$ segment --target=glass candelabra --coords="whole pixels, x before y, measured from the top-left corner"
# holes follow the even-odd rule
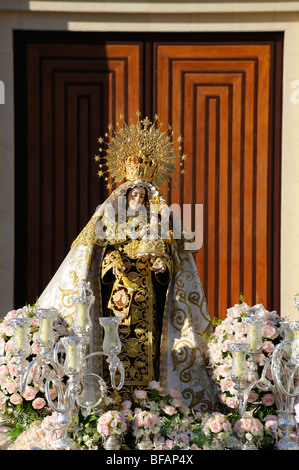
[[[252,389],[256,388],[262,391],[270,391],[275,397],[278,418],[275,432],[275,450],[299,450],[298,443],[290,437],[293,430],[298,428],[295,418],[295,404],[299,397],[299,321],[288,322],[284,321],[280,323],[283,331],[283,340],[275,346],[273,353],[264,366],[259,377],[257,368],[258,356],[262,349],[261,329],[263,325],[263,318],[251,312],[252,314],[241,319],[247,326],[247,343],[242,344],[232,343],[228,347],[232,354],[232,362],[231,377],[234,382],[239,402],[239,416],[246,418],[248,398]],[[271,381],[266,377],[271,375]],[[247,379],[251,374],[250,381]]]
[[[119,391],[122,387],[124,382],[124,367],[118,356],[121,351],[121,344],[118,333],[118,327],[122,320],[118,317],[104,317],[99,319],[100,323],[104,330],[103,350],[88,353],[88,348],[92,324],[90,317],[90,309],[94,301],[89,282],[80,282],[77,286],[78,291],[71,296],[76,309],[72,327],[73,335],[60,338],[58,342],[54,342],[53,323],[59,313],[55,308],[37,308],[34,312],[39,320],[39,329],[37,337],[37,343],[40,348],[40,352],[27,367],[27,358],[30,354],[30,344],[28,338],[28,329],[33,319],[27,318],[14,318],[9,321],[14,330],[12,352],[18,366],[19,387],[21,395],[24,391],[30,374],[34,374],[38,385],[45,384],[45,394],[49,405],[56,414],[54,429],[59,437],[52,444],[53,448],[57,450],[71,449],[74,445],[74,441],[68,436],[68,430],[72,414],[76,407],[83,408],[97,408],[107,395],[108,387],[101,376],[93,372],[88,372],[88,362],[90,358],[97,356],[104,356],[109,366],[112,388]],[[85,385],[90,378],[96,380],[99,399],[91,403],[83,398]],[[51,398],[51,391],[53,387],[57,393],[57,400],[55,403]],[[119,383],[116,385],[116,376],[119,372]]]

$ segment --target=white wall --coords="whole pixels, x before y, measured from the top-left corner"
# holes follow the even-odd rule
[[[283,89],[282,177],[281,266],[281,316],[293,319],[299,319],[299,315],[293,304],[293,295],[299,291],[299,2],[238,1],[232,2],[172,1],[174,2],[118,1],[101,2],[97,1],[58,1],[0,0],[0,80],[5,84],[5,104],[0,104],[0,317],[5,315],[8,310],[19,306],[13,306],[14,220],[14,143],[13,80],[13,29],[88,31],[171,31],[184,32],[285,31],[284,53]]]

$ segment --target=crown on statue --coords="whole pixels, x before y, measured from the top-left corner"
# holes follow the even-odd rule
[[[125,164],[125,179],[129,181],[134,181],[138,179],[151,182],[153,181],[156,167],[156,163],[150,158],[140,152],[137,156],[130,156],[126,159]]]
[[[141,257],[142,256],[153,255],[160,256],[164,254],[165,254],[165,246],[163,242],[160,237],[146,237],[141,240],[139,245],[138,250],[137,256]]]
[[[99,155],[95,155],[95,160],[99,162],[99,167],[98,176],[106,178],[108,189],[112,186],[109,180],[109,174],[112,181],[116,182],[120,182],[125,179],[128,181],[140,180],[150,182],[157,188],[161,183],[169,181],[175,168],[175,161],[179,156],[180,162],[180,172],[184,173],[182,167],[187,155],[181,155],[181,146],[182,138],[180,135],[176,141],[172,140],[173,134],[170,124],[165,131],[161,131],[162,123],[158,127],[157,124],[160,116],[156,115],[153,123],[147,118],[140,120],[140,112],[137,112],[138,119],[136,124],[133,124],[131,120],[129,126],[124,120],[124,115],[119,116],[123,124],[117,123],[117,129],[114,129],[112,124],[108,125],[109,132],[104,135],[110,141],[106,142],[101,136],[98,141],[101,145],[105,144],[107,148],[99,147]]]

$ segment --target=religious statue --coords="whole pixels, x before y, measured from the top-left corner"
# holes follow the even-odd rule
[[[122,322],[119,328],[122,350],[120,356],[125,368],[125,382],[120,394],[128,398],[134,389],[145,389],[151,381],[157,381],[166,389],[176,388],[187,406],[207,411],[212,407],[213,394],[203,359],[205,343],[201,334],[208,330],[211,324],[206,301],[193,256],[196,251],[195,243],[182,227],[181,223],[168,206],[158,190],[160,184],[169,180],[175,168],[176,151],[170,128],[163,132],[157,125],[158,115],[152,123],[148,118],[141,120],[139,112],[137,123],[118,124],[118,130],[109,125],[110,133],[105,134],[109,142],[99,139],[101,156],[95,156],[99,164],[99,176],[104,176],[110,188],[113,180],[118,185],[104,203],[99,206],[90,220],[72,244],[70,251],[38,301],[39,306],[52,306],[58,309],[63,317],[71,324],[75,309],[72,296],[79,280],[90,283],[95,299],[91,314],[93,326],[91,350],[98,350],[102,341],[98,318],[102,316],[121,316]],[[105,154],[101,145],[106,143],[107,147]]]

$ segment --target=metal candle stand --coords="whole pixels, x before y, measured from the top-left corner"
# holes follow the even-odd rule
[[[28,329],[33,319],[27,318],[14,318],[9,320],[10,325],[14,328],[14,335],[12,347],[12,353],[15,358],[18,367],[19,387],[21,395],[25,390],[29,376],[32,372],[38,386],[45,385],[45,393],[47,401],[52,410],[56,412],[56,418],[53,426],[59,437],[51,444],[55,450],[71,449],[74,445],[74,441],[68,436],[68,429],[75,406],[82,408],[97,408],[107,395],[107,386],[102,377],[95,373],[88,371],[88,360],[97,356],[105,356],[108,363],[111,380],[111,385],[114,390],[120,390],[124,382],[124,367],[118,356],[121,350],[121,344],[118,333],[118,328],[122,319],[118,317],[105,317],[98,319],[104,331],[103,351],[87,353],[92,325],[89,312],[94,299],[88,282],[78,282],[77,287],[80,295],[73,294],[72,299],[76,307],[76,311],[72,327],[74,334],[60,338],[54,345],[53,323],[60,313],[55,308],[37,308],[34,312],[39,320],[39,329],[37,337],[37,343],[41,351],[26,367],[26,359],[30,354],[30,344],[28,338]],[[97,380],[100,397],[95,403],[83,402],[84,382],[91,377]],[[57,404],[51,398],[51,386],[57,391]],[[118,371],[120,375],[119,384],[116,386],[116,375]],[[66,356],[62,363],[62,354]],[[67,377],[66,384],[63,378]]]
[[[274,449],[278,450],[299,450],[298,442],[291,438],[290,436],[294,429],[299,429],[295,417],[295,405],[299,395],[299,321],[282,322],[281,324],[284,334],[284,340],[275,346],[273,353],[264,366],[260,378],[257,373],[257,358],[262,349],[260,330],[263,324],[262,317],[256,316],[256,312],[248,312],[252,314],[241,319],[247,324],[247,333],[248,343],[230,343],[229,348],[232,354],[233,358],[231,377],[234,382],[239,402],[239,413],[241,418],[245,418],[249,415],[246,410],[249,396],[251,391],[255,388],[264,391],[270,391],[275,397],[278,418],[276,427],[273,431],[275,435]],[[296,299],[297,293],[294,297],[294,304],[299,310],[299,303]],[[252,380],[248,385],[248,376],[250,370],[252,376]],[[246,356],[249,355],[248,361],[250,365],[248,370],[246,363]],[[266,377],[270,372],[273,382]]]

